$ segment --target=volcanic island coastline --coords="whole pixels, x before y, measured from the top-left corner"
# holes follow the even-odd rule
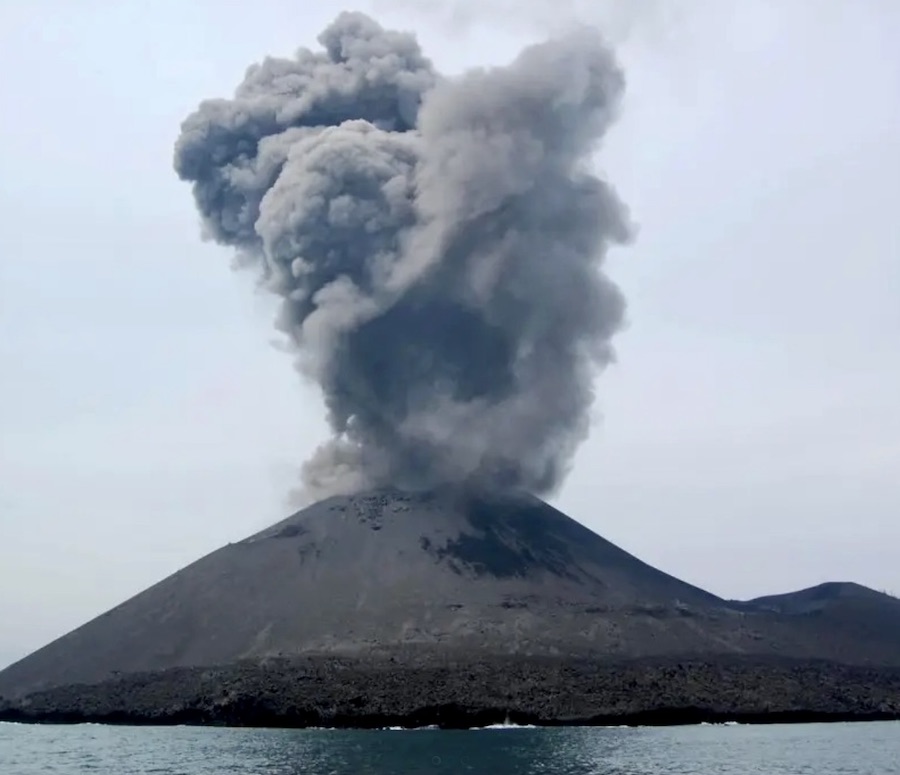
[[[666,724],[733,721],[758,722],[900,719],[900,601],[854,584],[830,584],[792,594],[744,602],[726,601],[650,567],[533,496],[378,491],[322,501],[243,541],[225,546],[0,673],[0,721],[318,727],[474,727],[505,722],[527,724]]]

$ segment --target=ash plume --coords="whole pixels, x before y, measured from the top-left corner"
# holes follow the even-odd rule
[[[319,37],[323,51],[299,50],[293,59],[269,58],[251,68],[231,99],[206,100],[184,121],[174,156],[178,176],[190,183],[208,236],[237,250],[239,266],[255,268],[265,287],[282,298],[278,326],[288,337],[301,372],[321,386],[333,435],[303,467],[306,494],[317,497],[385,484],[415,489],[462,482],[545,493],[558,486],[579,443],[587,436],[595,373],[612,359],[610,340],[622,323],[625,304],[619,290],[601,271],[607,246],[630,238],[628,218],[613,190],[591,170],[590,158],[615,116],[625,81],[597,30],[583,29],[526,49],[509,65],[446,78],[437,73],[411,34],[386,30],[364,14],[343,12]]]

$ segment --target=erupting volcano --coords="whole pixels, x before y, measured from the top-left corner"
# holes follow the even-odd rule
[[[411,34],[386,30],[361,13],[344,13],[319,38],[322,48],[253,65],[231,98],[206,100],[185,121],[174,152],[176,173],[191,184],[206,235],[236,251],[238,268],[255,270],[261,285],[281,299],[278,322],[302,375],[320,387],[333,435],[302,468],[308,507],[259,534],[219,549],[0,673],[0,718],[240,723],[424,723],[511,711],[532,720],[599,719],[670,708],[716,715],[808,711],[838,714],[900,714],[900,675],[866,670],[900,665],[900,601],[848,583],[747,602],[727,601],[649,567],[540,500],[559,486],[589,426],[594,377],[613,359],[612,338],[623,322],[625,300],[603,270],[607,250],[632,236],[625,208],[593,166],[595,152],[617,113],[624,77],[597,31],[585,28],[527,48],[511,64],[445,78],[434,69]]]

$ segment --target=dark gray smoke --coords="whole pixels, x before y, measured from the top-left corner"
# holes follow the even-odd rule
[[[251,68],[232,99],[207,100],[184,122],[174,158],[179,176],[190,181],[209,236],[238,250],[241,265],[256,267],[267,287],[283,299],[279,323],[295,349],[300,370],[321,385],[334,435],[303,468],[307,492],[314,497],[385,483],[412,488],[464,482],[548,492],[560,482],[576,448],[588,432],[594,372],[612,359],[610,339],[622,323],[625,302],[600,268],[607,246],[629,238],[628,218],[615,194],[590,168],[591,155],[615,116],[624,79],[596,30],[584,30],[528,48],[510,65],[446,79],[437,74],[411,34],[388,31],[361,13],[343,13],[319,38],[324,52],[301,49],[293,59],[269,59]]]

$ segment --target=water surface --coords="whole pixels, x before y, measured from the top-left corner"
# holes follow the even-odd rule
[[[180,727],[37,726],[0,724],[0,774],[5,775],[83,775],[227,775],[234,772],[243,775],[356,775],[480,773],[487,775],[574,774],[627,775],[900,775],[900,722],[854,724],[645,728],[490,729],[464,732],[428,730],[398,731],[267,730]]]

